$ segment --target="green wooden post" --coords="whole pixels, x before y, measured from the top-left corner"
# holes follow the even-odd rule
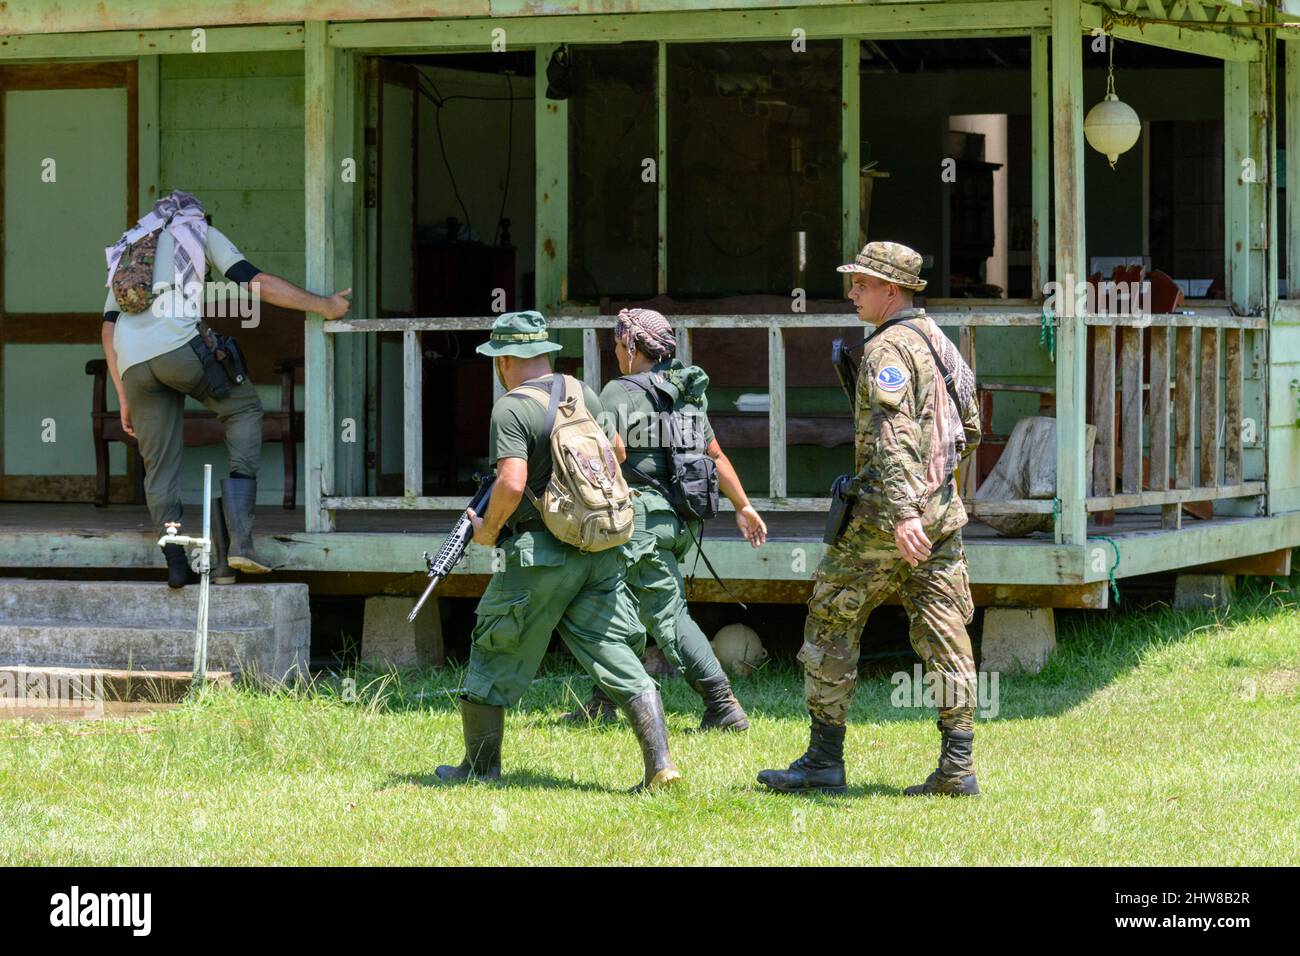
[[[1241,310],[1249,309],[1252,286],[1250,271],[1250,185],[1244,178],[1248,163],[1258,164],[1262,157],[1252,156],[1250,104],[1250,67],[1245,63],[1228,61],[1223,66],[1225,235],[1224,240],[1226,288],[1228,301]]]
[[[857,37],[841,39],[841,151],[842,261],[851,262],[863,244],[861,233],[861,187],[860,183],[861,151],[861,87],[859,70],[861,41]]]
[[[360,104],[358,54],[349,52],[333,54],[335,73],[335,103],[333,184],[334,188],[334,281],[338,288],[353,288],[353,318],[365,310],[364,269],[355,269],[357,246],[363,246],[364,222],[359,222],[360,188],[364,176],[363,133],[359,122]],[[338,419],[334,427],[335,477],[340,495],[364,494],[365,438],[363,433],[365,390],[365,343],[363,335],[329,336],[334,352],[335,374],[335,409]],[[345,435],[343,419],[351,419],[352,426]]]
[[[1052,0],[1052,72],[1056,251],[1055,274],[1061,300],[1056,360],[1057,414],[1057,492],[1061,510],[1054,527],[1057,543],[1080,545],[1086,540],[1086,484],[1084,443],[1086,406],[1085,325],[1082,317],[1074,313],[1074,285],[1086,278],[1084,203],[1082,50],[1079,0]]]
[[[536,192],[535,307],[546,315],[551,315],[567,297],[568,210],[568,100],[553,100],[545,98],[546,68],[558,45],[547,44],[536,47],[535,136]]]
[[[1251,308],[1253,314],[1263,314],[1270,296],[1268,285],[1270,274],[1266,269],[1269,245],[1267,212],[1268,184],[1274,176],[1276,156],[1270,149],[1269,125],[1273,108],[1268,97],[1269,83],[1266,56],[1273,37],[1270,33],[1261,43],[1261,59],[1248,64],[1248,85],[1251,155],[1255,158],[1256,170],[1255,180],[1249,186],[1249,240],[1248,247],[1251,281]]]
[[[1030,36],[1031,52],[1031,280],[1033,298],[1040,298],[1051,271],[1049,233],[1051,217],[1050,198],[1051,159],[1050,148],[1051,126],[1051,86],[1048,64],[1049,34],[1045,31],[1036,31]]]
[[[1300,121],[1291,121],[1286,124],[1284,149],[1287,160],[1285,181],[1286,197],[1285,215],[1278,222],[1279,230],[1285,223],[1287,260],[1285,265],[1288,284],[1287,299],[1300,298]],[[1283,87],[1287,116],[1300,118],[1300,47],[1293,42],[1288,46]]]
[[[140,56],[137,62],[138,103],[138,209],[141,216],[150,210],[158,197],[160,173],[160,61],[158,55]]]
[[[319,294],[333,291],[335,262],[334,243],[334,196],[336,175],[333,162],[335,91],[334,53],[327,44],[327,24],[321,20],[306,22],[304,61],[304,125],[305,151],[304,180],[305,238],[306,248],[305,265],[306,287]],[[334,459],[333,360],[332,337],[323,333],[323,317],[310,313],[305,322],[305,393],[306,531],[333,531],[333,513],[321,507],[321,497],[334,493]]]

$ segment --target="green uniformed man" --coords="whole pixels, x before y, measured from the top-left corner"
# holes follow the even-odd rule
[[[846,720],[857,677],[859,640],[869,613],[896,591],[910,618],[910,641],[942,693],[938,724],[942,737],[939,765],[923,784],[906,788],[906,795],[978,794],[972,759],[975,669],[966,627],[974,612],[960,530],[968,520],[956,486],[955,469],[963,453],[978,443],[979,427],[973,375],[952,344],[911,300],[926,284],[919,276],[923,258],[910,248],[892,242],[872,242],[839,271],[853,274],[850,294],[860,320],[876,326],[865,345],[857,382],[856,466],[862,489],[843,535],[827,551],[816,573],[799,659],[805,664],[805,694],[812,721],[810,747],[786,770],[764,770],[758,780],[777,791],[845,790],[843,747]],[[952,395],[939,369],[939,360],[950,373]]]
[[[689,614],[680,562],[686,557],[700,533],[699,522],[685,523],[653,482],[666,480],[669,453],[664,444],[663,411],[679,408],[690,433],[682,437],[714,460],[722,493],[732,502],[741,534],[757,549],[766,540],[766,526],[748,499],[734,468],[717,441],[707,417],[707,374],[697,366],[687,366],[675,358],[676,344],[670,322],[655,310],[626,308],[619,313],[615,329],[615,353],[622,376],[607,384],[600,397],[607,427],[624,462],[623,474],[635,492],[635,534],[625,549],[630,589],[636,598],[641,621],[670,664],[677,668],[706,704],[700,730],[748,730],[748,720],[706,636]],[[596,687],[588,704],[568,716],[572,719],[615,720],[614,704]]]
[[[663,707],[657,688],[640,661],[646,638],[627,586],[619,547],[585,553],[560,541],[548,531],[531,499],[541,500],[553,470],[546,407],[520,387],[531,382],[550,392],[553,376],[548,355],[561,347],[549,340],[544,318],[534,310],[503,315],[494,322],[489,340],[476,350],[492,358],[499,379],[508,391],[492,408],[488,455],[496,464],[496,482],[483,516],[467,512],[475,527],[474,543],[500,548],[505,568],[494,574],[479,604],[461,705],[466,754],[460,766],[439,766],[435,774],[444,781],[499,777],[505,708],[516,703],[528,687],[555,631],[597,684],[624,710],[641,747],[645,766],[641,788],[656,789],[681,779],[669,752]],[[601,407],[596,394],[583,385],[583,400],[593,418],[600,421]]]

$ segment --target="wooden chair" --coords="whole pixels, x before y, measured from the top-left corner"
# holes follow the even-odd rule
[[[106,392],[108,374],[106,359],[95,359],[86,363],[85,372],[93,377],[92,428],[96,462],[95,507],[106,507],[109,502],[109,441],[121,441],[129,447],[135,460],[135,504],[144,504],[143,476],[144,470],[136,439],[125,432],[121,424],[119,411],[107,409]],[[303,358],[279,360],[273,367],[281,382],[281,406],[277,409],[264,409],[262,424],[262,443],[281,443],[283,448],[284,476],[283,508],[293,510],[296,500],[296,465],[297,443],[303,439],[304,429],[303,413],[294,410],[294,371],[303,367]],[[224,443],[224,429],[214,413],[205,410],[184,412],[184,446],[190,447]]]

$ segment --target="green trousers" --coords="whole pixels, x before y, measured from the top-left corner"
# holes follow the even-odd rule
[[[636,601],[640,620],[667,660],[680,671],[688,682],[715,679],[724,673],[706,636],[689,614],[683,577],[679,565],[686,557],[692,546],[691,530],[677,515],[667,501],[656,492],[638,487],[635,499],[635,528],[632,540],[624,547],[624,558],[628,566],[628,585]]]
[[[183,452],[185,398],[191,395],[215,413],[224,427],[230,472],[256,479],[260,461],[263,407],[255,387],[248,381],[231,389],[228,397],[218,400],[209,395],[201,361],[189,344],[128,368],[121,377],[145,470],[144,482],[146,498],[155,527],[161,532],[165,523],[181,520],[180,472]]]
[[[586,554],[562,543],[547,532],[541,530],[518,533],[499,545],[505,568],[494,574],[478,605],[469,663],[462,692],[473,702],[495,706],[512,706],[523,696],[540,664],[553,632],[557,630],[568,649],[611,699],[619,704],[656,688],[640,661],[646,638],[626,585],[623,560],[617,548]]]

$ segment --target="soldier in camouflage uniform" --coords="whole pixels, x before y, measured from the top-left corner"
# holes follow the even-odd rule
[[[915,251],[893,242],[873,242],[839,271],[853,274],[850,294],[861,320],[878,326],[866,342],[857,382],[856,469],[862,487],[843,535],[827,551],[816,572],[800,659],[805,664],[805,694],[812,721],[809,750],[786,770],[764,770],[758,780],[776,790],[844,792],[843,745],[846,721],[857,678],[860,637],[869,613],[892,593],[897,593],[910,618],[910,641],[942,694],[938,724],[942,737],[939,766],[924,783],[905,789],[907,795],[979,793],[971,758],[976,678],[971,645],[965,626],[974,615],[960,529],[968,521],[953,474],[962,455],[980,440],[973,374],[953,345],[911,300],[927,284],[918,277],[923,258]],[[935,358],[941,359],[952,379],[952,395]]]

